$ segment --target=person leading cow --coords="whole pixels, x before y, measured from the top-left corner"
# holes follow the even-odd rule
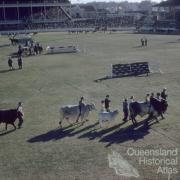
[[[81,98],[79,102],[79,107],[78,105],[79,109],[79,114],[76,121],[77,123],[79,119],[82,114],[82,110],[84,107],[85,106],[84,101],[84,97],[81,97]]]
[[[23,111],[22,102],[19,102],[17,107],[17,111],[19,119],[18,127],[21,128],[23,121],[24,112]]]
[[[107,112],[110,112],[110,104],[111,100],[109,100],[109,95],[106,95],[106,97],[104,101],[105,109]]]
[[[162,99],[167,100],[168,95],[167,94],[167,89],[165,88],[163,88],[163,91],[161,93],[161,98],[164,98]]]
[[[128,113],[129,115],[128,111],[129,111],[127,99],[125,98],[123,102],[123,110],[124,116],[123,121],[127,121],[128,117]]]

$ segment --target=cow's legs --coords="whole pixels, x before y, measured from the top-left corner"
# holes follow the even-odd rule
[[[60,118],[59,124],[62,129],[62,122],[64,118],[64,116]]]
[[[101,128],[102,128],[102,120],[99,119],[99,123]]]
[[[79,119],[82,115],[80,114],[78,114],[78,116],[76,120],[76,123],[78,123]]]
[[[162,113],[160,113],[161,119],[165,119]]]
[[[62,122],[65,117],[64,114],[63,115],[60,111],[60,119],[59,124],[62,129]]]
[[[135,124],[136,126],[137,122],[135,118],[135,116],[131,115],[131,119],[134,126]]]
[[[83,122],[84,118],[84,114],[81,114],[81,122]]]
[[[69,117],[66,117],[66,119],[70,126],[71,125],[72,127],[73,124],[69,121]]]
[[[151,116],[157,121],[155,122],[159,122],[159,121],[156,115]]]
[[[152,112],[150,113],[149,114],[149,115],[147,119],[148,120],[153,119],[151,118],[155,118]]]
[[[14,123],[12,123],[13,126],[16,131],[16,127]]]
[[[81,124],[82,126],[85,122],[84,121],[84,114],[81,114],[80,118],[81,120]]]

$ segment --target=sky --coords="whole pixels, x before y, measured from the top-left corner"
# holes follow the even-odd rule
[[[112,1],[119,2],[125,1],[134,2],[140,2],[143,0],[70,0],[72,4],[73,3],[83,3],[95,1],[98,2],[105,2],[103,1],[110,2],[114,2]],[[151,1],[159,3],[158,2],[164,1],[162,0],[151,0]]]

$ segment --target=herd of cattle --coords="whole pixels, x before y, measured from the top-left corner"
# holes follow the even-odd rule
[[[166,112],[168,105],[166,100],[159,101],[155,99],[150,107],[146,102],[134,102],[130,104],[129,109],[129,119],[131,119],[133,124],[137,125],[136,119],[135,119],[138,114],[142,117],[145,115],[149,115],[147,119],[153,119],[153,118],[157,120],[158,116],[161,116],[163,119],[163,114]],[[0,110],[0,123],[5,123],[6,125],[6,131],[7,129],[7,125],[10,124],[14,126],[14,129],[16,129],[15,123],[16,119],[19,119],[19,125],[23,116],[20,112],[19,114],[17,109],[13,109],[9,110]],[[79,111],[79,105],[68,105],[60,108],[60,120],[59,124],[62,128],[62,122],[65,118],[66,120],[73,119],[77,119],[78,116],[80,112]],[[115,119],[119,113],[119,112],[120,111],[117,110],[108,112],[104,111],[100,111],[98,115],[98,118],[100,126],[102,127],[103,120],[104,121],[111,121]],[[81,114],[80,118],[81,122],[84,122],[88,118],[90,111],[95,110],[96,110],[95,104],[85,104],[83,108],[81,110]]]
[[[135,125],[137,124],[136,117],[138,115],[142,117],[146,115],[148,115],[148,119],[156,119],[158,122],[158,118],[160,115],[163,119],[163,114],[166,112],[168,105],[166,100],[162,100],[160,101],[154,98],[151,105],[150,105],[145,102],[136,102],[130,103],[129,110],[129,119],[131,119],[133,124]],[[60,121],[59,123],[61,127],[63,119],[77,119],[79,112],[79,106],[77,105],[67,105],[69,106],[64,106],[60,108]],[[102,127],[102,123],[105,121],[112,121],[116,118],[119,113],[118,109],[113,111],[108,112],[106,111],[100,111],[98,114],[98,118],[100,126]],[[96,108],[94,104],[86,104],[83,109],[82,107],[81,118],[82,123],[84,119],[87,119],[90,112],[90,111],[95,110],[96,110]]]

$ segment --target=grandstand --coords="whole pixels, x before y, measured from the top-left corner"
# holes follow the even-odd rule
[[[71,15],[70,17],[69,12],[70,2],[67,0],[5,0],[0,2],[0,31],[3,32],[1,31],[28,30],[35,29],[52,28],[71,19]]]
[[[138,29],[139,32],[155,33],[174,34],[179,34],[180,32],[180,1],[178,0],[166,0],[168,1],[163,1],[158,4],[154,5],[155,10],[152,15],[145,18],[143,20],[139,26]],[[147,20],[148,17],[151,20]]]

